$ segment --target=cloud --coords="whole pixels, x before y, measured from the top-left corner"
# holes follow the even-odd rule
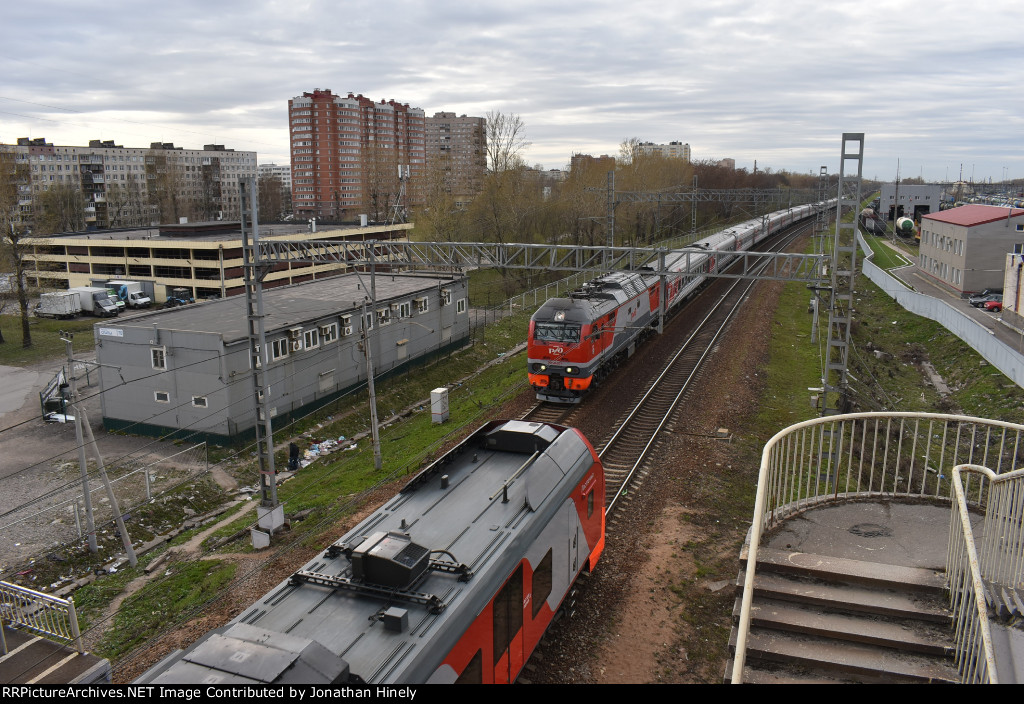
[[[730,1],[711,4],[650,2],[482,2],[426,1],[182,2],[163,5],[113,1],[96,7],[55,0],[8,7],[6,44],[0,51],[0,142],[23,136],[43,136],[56,143],[79,144],[96,137],[138,146],[160,139],[190,146],[216,140],[234,148],[258,150],[261,161],[287,162],[286,100],[317,87],[406,102],[432,113],[441,110],[480,115],[493,108],[522,115],[532,143],[527,159],[551,167],[564,165],[574,150],[614,153],[623,138],[689,142],[696,158],[732,156],[744,167],[758,163],[798,171],[836,168],[842,131],[865,131],[865,174],[892,177],[897,159],[927,167],[926,178],[939,179],[965,159],[974,159],[977,176],[1024,175],[1024,152],[1020,138],[1024,100],[1019,96],[1017,7],[1003,0],[968,9],[952,2],[869,1],[831,4],[801,0]]]

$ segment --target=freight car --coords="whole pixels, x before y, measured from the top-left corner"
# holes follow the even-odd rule
[[[662,315],[671,311],[698,290],[708,280],[708,274],[724,269],[735,257],[735,251],[745,251],[789,225],[813,215],[817,206],[806,205],[780,211],[736,225],[696,242],[685,250],[665,255],[664,268],[671,272],[665,279],[664,294],[659,276],[652,272],[663,267],[653,260],[639,271],[615,272],[595,279],[569,294],[568,298],[553,298],[544,303],[531,318],[528,336],[528,378],[539,400],[563,403],[578,403],[584,394],[619,363],[633,354],[639,345],[659,327]]]
[[[416,476],[390,501],[223,628],[211,632],[186,651],[174,652],[137,681],[141,684],[176,684],[505,683],[514,681],[581,573],[594,567],[604,547],[604,475],[597,453],[578,430],[548,424],[493,420]]]

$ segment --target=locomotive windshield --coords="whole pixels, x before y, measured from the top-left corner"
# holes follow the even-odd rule
[[[580,336],[580,326],[576,325],[569,325],[558,323],[539,323],[535,323],[534,338],[536,342],[554,342],[575,343],[579,342]]]

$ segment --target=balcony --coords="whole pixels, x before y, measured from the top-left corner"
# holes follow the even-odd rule
[[[1012,471],[1024,463],[1024,425],[962,416],[902,413],[862,413],[826,417],[791,426],[768,441],[762,456],[753,523],[742,553],[735,626],[730,645],[734,654],[725,677],[732,682],[1024,682],[1024,517],[1024,470]]]

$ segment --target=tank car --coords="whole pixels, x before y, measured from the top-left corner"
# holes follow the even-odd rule
[[[789,225],[812,215],[817,205],[806,205],[780,211],[735,225],[696,242],[685,250],[666,254],[663,263],[653,260],[636,272],[617,272],[596,278],[563,298],[548,299],[532,316],[528,334],[528,379],[539,400],[563,403],[578,403],[589,390],[621,362],[633,354],[639,345],[660,325],[662,313],[670,312],[699,289],[707,280],[707,275],[726,267],[736,256],[736,251],[745,251]],[[659,276],[652,272],[667,269],[663,294]]]
[[[187,650],[174,652],[137,680],[141,684],[271,684],[506,683],[515,680],[580,573],[594,568],[604,547],[604,474],[595,450],[578,430],[549,424],[493,420],[416,476],[391,500],[223,628],[210,632]]]

